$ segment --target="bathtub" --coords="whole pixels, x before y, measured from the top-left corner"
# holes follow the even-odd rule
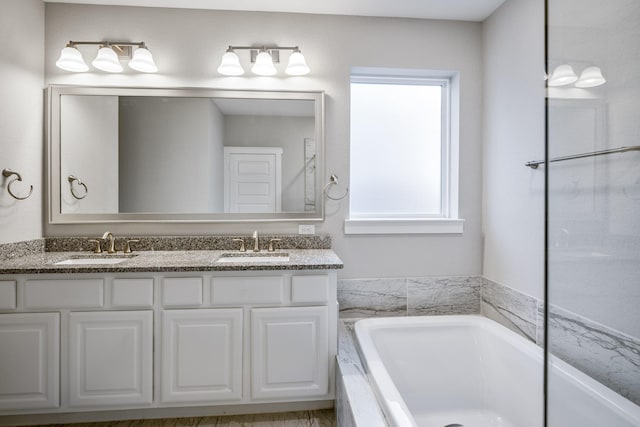
[[[426,316],[422,317],[383,318],[359,320],[355,325],[356,336],[371,385],[390,426],[397,427],[417,426],[422,427],[543,427],[543,352],[541,348],[492,320],[479,316]],[[640,407],[636,405],[558,359],[552,358],[549,377],[550,389],[549,427],[640,427]]]

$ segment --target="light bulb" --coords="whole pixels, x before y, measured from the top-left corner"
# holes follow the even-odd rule
[[[270,76],[276,74],[277,71],[274,65],[270,54],[266,51],[262,51],[257,55],[255,63],[251,69],[253,73],[258,75],[265,76]]]
[[[564,64],[555,68],[550,77],[548,81],[548,86],[554,87],[567,85],[575,82],[579,79],[571,66],[572,65]]]
[[[220,74],[231,76],[238,76],[244,74],[244,70],[240,64],[238,55],[231,49],[228,49],[223,56],[220,64],[217,70]]]
[[[306,63],[305,59],[301,52],[297,49],[290,55],[288,65],[285,71],[287,74],[295,76],[305,75],[309,73],[310,69]]]
[[[149,73],[154,73],[158,71],[158,69],[151,53],[144,45],[135,50],[132,58],[127,65],[132,69],[140,72]]]
[[[583,70],[578,80],[575,84],[576,87],[583,88],[587,88],[599,86],[607,82],[602,74],[601,69],[596,66],[590,66]]]
[[[61,50],[60,56],[56,62],[56,66],[61,69],[68,71],[75,72],[85,72],[89,70],[89,68],[85,62],[79,50],[73,44],[69,44]]]
[[[104,71],[113,73],[122,72],[123,68],[119,61],[118,55],[116,53],[110,46],[104,46],[100,48],[96,57],[92,62],[92,65],[96,68]]]

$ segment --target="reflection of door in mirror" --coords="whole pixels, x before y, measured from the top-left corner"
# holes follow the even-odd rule
[[[65,142],[61,149],[60,161],[61,165],[60,193],[61,211],[65,213],[115,213],[119,212],[118,190],[118,96],[66,96],[61,98],[61,108],[67,113],[61,117],[60,129],[61,137]],[[73,195],[72,190],[77,194],[84,195],[85,191],[77,188],[78,183],[67,180],[70,175],[76,177],[87,186],[86,196],[81,199]]]
[[[281,159],[283,150],[279,147],[224,147],[224,196],[225,212],[234,213],[256,213],[281,212]]]

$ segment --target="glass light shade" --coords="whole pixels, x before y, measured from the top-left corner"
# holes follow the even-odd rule
[[[92,65],[96,68],[103,71],[110,72],[114,73],[123,71],[123,68],[119,61],[118,55],[116,53],[111,47],[106,46],[100,48],[96,57],[92,62]]]
[[[607,82],[603,76],[600,68],[596,66],[590,66],[583,70],[579,78],[575,84],[576,87],[583,88],[587,88],[599,86]]]
[[[244,70],[239,62],[239,58],[237,54],[231,50],[228,50],[223,56],[220,64],[217,70],[220,74],[231,76],[238,76],[244,74]]]
[[[288,65],[285,71],[287,74],[295,76],[305,75],[309,73],[310,69],[306,63],[304,56],[302,55],[300,51],[296,50],[290,55]]]
[[[548,81],[548,86],[554,87],[567,85],[576,82],[578,78],[570,64],[564,64],[555,68]]]
[[[252,68],[251,71],[255,74],[263,76],[270,76],[275,75],[277,71],[272,61],[271,55],[267,52],[262,51],[257,55],[255,63]]]
[[[68,71],[75,72],[85,72],[89,70],[89,68],[85,62],[80,51],[75,47],[71,46],[67,46],[61,50],[60,56],[56,62],[56,66],[61,69]]]
[[[151,52],[147,49],[143,47],[138,47],[135,51],[131,60],[129,61],[128,66],[132,69],[140,72],[149,73],[154,73],[158,71],[158,69],[153,59]]]

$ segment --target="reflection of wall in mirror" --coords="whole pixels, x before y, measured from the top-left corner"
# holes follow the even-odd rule
[[[223,211],[223,163],[222,114],[214,102],[207,98],[120,97],[120,212],[147,212],[202,213]]]
[[[224,121],[225,137],[225,146],[264,147],[282,147],[282,212],[305,212],[305,139],[315,134],[315,117],[269,116],[241,115],[225,115]]]
[[[61,197],[61,213],[118,213],[118,96],[82,96],[64,95],[60,100],[62,109],[60,134],[62,142],[60,151],[61,163],[60,191]],[[87,185],[86,197],[79,199],[73,196],[68,178],[71,174]],[[74,183],[76,194],[83,197],[85,191]]]

